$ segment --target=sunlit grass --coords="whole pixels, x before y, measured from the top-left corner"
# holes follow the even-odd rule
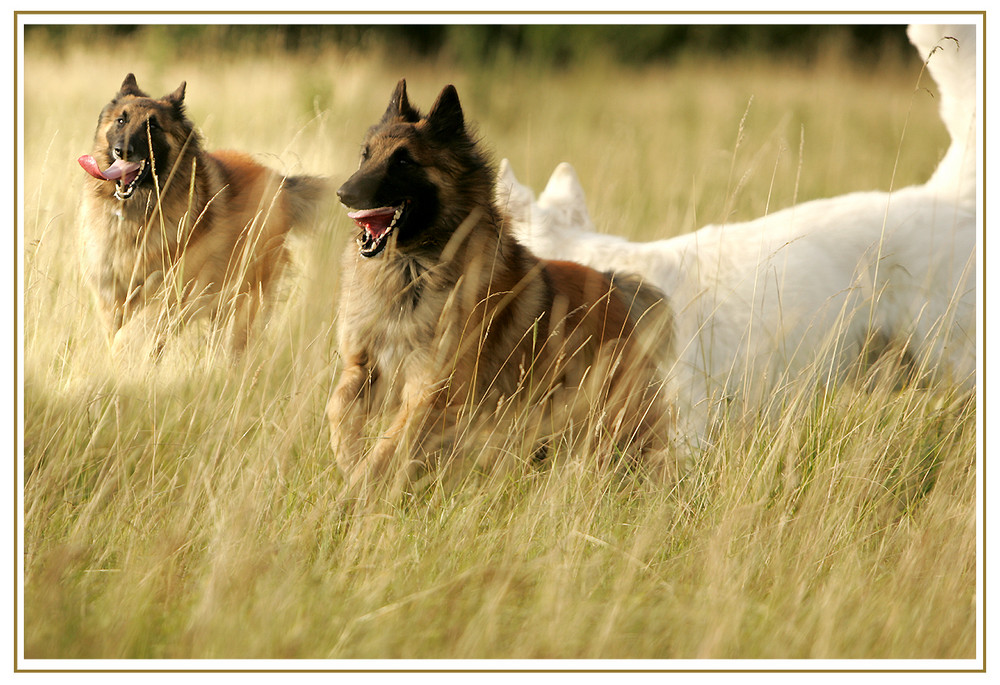
[[[823,395],[804,385],[789,392],[774,422],[736,415],[678,488],[668,490],[594,471],[589,456],[560,451],[547,469],[502,479],[483,478],[406,503],[347,515],[336,503],[341,483],[329,446],[324,408],[338,369],[334,337],[340,251],[349,239],[348,221],[337,212],[312,235],[295,238],[296,263],[263,336],[241,361],[230,363],[218,334],[199,324],[172,341],[159,365],[115,366],[77,266],[75,218],[83,176],[74,159],[89,150],[97,114],[130,70],[151,93],[162,96],[186,79],[188,111],[211,147],[246,149],[278,169],[346,178],[355,166],[362,133],[381,115],[397,78],[406,76],[412,101],[426,110],[444,84],[453,82],[486,143],[538,191],[560,160],[577,166],[598,229],[646,239],[677,234],[714,221],[748,219],[804,199],[888,186],[898,151],[897,187],[926,179],[947,142],[932,96],[916,89],[919,61],[862,72],[831,58],[808,70],[766,61],[693,63],[625,70],[600,62],[555,73],[532,66],[465,69],[444,59],[405,65],[381,50],[296,57],[272,52],[172,54],[169,45],[126,42],[109,52],[76,45],[63,52],[29,41],[25,50],[24,357],[25,652],[27,657],[215,658],[971,658],[975,656],[975,403],[945,388],[861,391],[851,385]]]

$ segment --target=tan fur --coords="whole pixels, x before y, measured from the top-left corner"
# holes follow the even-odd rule
[[[459,443],[478,458],[515,463],[519,455],[502,455],[489,447],[510,450],[512,430],[528,430],[541,445],[560,432],[589,430],[625,449],[647,469],[671,472],[668,442],[671,414],[662,397],[656,358],[639,338],[636,322],[645,312],[632,304],[636,286],[619,290],[607,276],[575,263],[539,261],[511,237],[488,188],[476,200],[477,206],[441,250],[400,248],[393,236],[382,254],[367,260],[352,243],[344,253],[339,316],[339,339],[343,370],[327,407],[336,459],[355,494],[370,492],[386,484],[397,490],[405,488],[438,459],[454,457]],[[375,136],[368,149],[389,156],[402,143],[421,164],[433,164],[434,151],[415,138],[400,138],[396,129],[391,136]],[[426,173],[438,185],[454,183],[452,174],[437,167]],[[449,198],[456,189],[446,185],[438,195]],[[669,339],[669,321],[662,332]]]
[[[81,216],[85,275],[96,291],[98,306],[112,339],[130,322],[159,339],[168,325],[207,313],[224,323],[232,318],[231,348],[237,353],[243,350],[260,307],[270,294],[287,258],[285,239],[293,224],[308,220],[308,212],[320,201],[322,180],[299,176],[291,193],[290,180],[254,161],[248,154],[230,151],[207,153],[181,109],[184,86],[159,101],[142,95],[130,74],[117,97],[103,111],[96,131],[93,157],[109,163],[108,134],[124,112],[136,128],[132,135],[140,138],[149,132],[143,128],[146,118],[154,115],[169,149],[168,160],[154,159],[152,171],[159,187],[142,188],[124,202],[115,197],[115,183],[87,177]]]

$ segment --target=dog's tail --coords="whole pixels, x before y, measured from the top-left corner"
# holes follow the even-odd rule
[[[977,128],[977,28],[974,24],[959,25],[911,25],[908,29],[908,37],[920,54],[938,87],[940,115],[951,137],[950,147],[928,183],[965,202],[975,202],[977,157],[976,133]]]
[[[314,227],[323,215],[323,211],[332,197],[332,185],[329,179],[324,177],[304,175],[285,177],[282,189],[286,197],[287,206],[293,227],[300,230]]]

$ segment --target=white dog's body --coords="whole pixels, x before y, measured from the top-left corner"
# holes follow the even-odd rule
[[[891,192],[863,192],[804,203],[749,222],[705,228],[671,239],[641,244],[593,231],[576,174],[568,164],[560,164],[536,203],[530,190],[518,184],[506,161],[501,165],[500,192],[509,194],[509,206],[519,238],[541,257],[574,260],[595,268],[630,271],[644,277],[668,294],[675,318],[678,359],[673,371],[682,429],[690,438],[703,437],[718,410],[734,398],[759,409],[787,382],[805,372],[820,381],[836,378],[860,355],[891,348],[922,371],[967,388],[974,387],[976,354],[976,26],[913,27],[908,34],[924,58],[939,44],[928,65],[940,88],[941,112],[952,139],[951,148],[928,183]]]

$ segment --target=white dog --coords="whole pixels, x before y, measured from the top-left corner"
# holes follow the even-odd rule
[[[838,378],[860,357],[890,352],[921,375],[975,388],[976,330],[977,51],[975,26],[910,26],[908,34],[940,88],[940,112],[953,142],[928,183],[890,192],[863,192],[804,203],[745,223],[705,227],[693,233],[662,241],[638,243],[594,232],[576,174],[568,164],[559,164],[537,202],[529,189],[519,184],[506,160],[502,163],[497,193],[508,202],[514,230],[528,247],[544,258],[574,260],[595,268],[638,273],[668,294],[675,318],[678,358],[672,374],[677,390],[682,432],[695,440],[705,437],[719,413],[734,398],[753,410],[766,410],[780,388],[803,373],[821,382]]]

